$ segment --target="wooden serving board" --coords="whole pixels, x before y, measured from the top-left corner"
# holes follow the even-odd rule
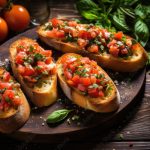
[[[57,140],[63,138],[67,136],[78,138],[78,136],[84,135],[96,132],[100,129],[101,131],[105,129],[118,121],[118,117],[129,105],[135,107],[131,104],[136,101],[136,97],[138,94],[144,82],[145,76],[145,69],[135,73],[127,73],[121,74],[123,73],[114,72],[106,70],[106,71],[114,81],[116,84],[118,89],[121,96],[121,100],[120,107],[117,111],[109,114],[95,113],[91,111],[84,110],[71,103],[66,97],[58,85],[59,98],[57,102],[50,106],[45,108],[37,108],[31,104],[31,114],[29,119],[24,126],[14,133],[10,135],[21,140],[25,140],[29,142],[32,141],[48,142]],[[9,57],[8,51],[10,44],[19,38],[25,36],[34,39],[36,39],[41,46],[46,49],[52,49],[41,42],[38,38],[36,32],[35,28],[27,31],[11,39],[2,45],[0,47],[0,60],[3,61]],[[74,110],[67,119],[59,124],[53,125],[48,125],[45,121],[47,117],[51,112],[61,108],[66,108]],[[60,52],[53,50],[54,59],[57,60],[58,57],[62,55]],[[79,120],[74,120],[75,115],[79,116]],[[122,115],[121,118],[124,119],[125,115]]]

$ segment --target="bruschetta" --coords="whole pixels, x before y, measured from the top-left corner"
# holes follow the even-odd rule
[[[65,53],[78,53],[84,56],[88,56],[89,58],[93,59],[98,62],[97,63],[103,67],[111,69],[115,71],[124,72],[134,72],[142,68],[143,68],[147,61],[148,57],[147,53],[146,52],[142,46],[130,37],[125,35],[121,32],[113,33],[94,25],[90,24],[78,24],[77,22],[73,21],[67,21],[59,20],[55,18],[53,18],[48,22],[38,28],[37,31],[38,34],[40,39],[50,46]]]
[[[39,45],[37,42],[31,39],[24,37],[23,37],[11,44],[9,52],[10,52],[10,59],[12,68],[14,75],[21,85],[25,93],[34,104],[39,107],[47,106],[51,104],[56,101],[57,97],[57,82],[56,65],[51,57],[52,53],[50,50],[45,50],[41,47]]]
[[[83,108],[91,110],[97,112],[105,113],[108,112],[112,112],[118,109],[120,100],[120,97],[116,87],[113,82],[104,70],[100,67],[97,64],[94,60],[91,60],[87,57],[83,57],[80,55],[73,53],[67,53],[69,54],[65,54],[58,59],[56,63],[57,67],[57,72],[61,87],[67,97],[75,103]]]
[[[22,126],[23,126],[26,121],[28,120],[30,112],[30,108],[26,98],[20,88],[20,84],[15,81],[11,75],[10,77],[10,73],[5,70],[4,68],[0,67],[0,132],[5,133],[10,133],[16,130]]]

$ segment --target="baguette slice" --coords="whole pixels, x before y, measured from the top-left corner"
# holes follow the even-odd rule
[[[111,69],[115,71],[124,72],[133,72],[137,71],[145,66],[146,63],[148,58],[147,52],[145,50],[139,43],[133,44],[132,49],[133,54],[130,58],[126,59],[119,57],[115,57],[107,53],[103,54],[98,53],[92,53],[86,50],[80,48],[77,43],[73,42],[63,42],[61,38],[54,38],[47,36],[47,32],[43,29],[45,28],[44,25],[41,25],[37,30],[38,35],[41,40],[50,46],[54,48],[63,52],[64,53],[78,53],[84,56],[86,56],[94,60],[100,65],[105,68]],[[127,36],[125,37],[131,39],[132,39],[131,37]],[[83,27],[87,25],[82,25]]]
[[[17,86],[16,91],[21,99],[21,103],[17,108],[17,109],[11,107],[11,108],[5,111],[0,111],[0,132],[5,133],[11,133],[19,128],[24,125],[27,120],[28,120],[30,113],[30,107],[24,94],[20,88],[18,87]],[[5,69],[1,67],[0,70],[0,75],[2,75],[5,70]],[[11,79],[12,79],[15,84],[16,82],[13,78],[12,76]]]
[[[119,107],[120,100],[120,96],[118,91],[115,85],[108,75],[107,74],[102,68],[98,66],[98,68],[102,71],[106,78],[107,77],[110,81],[110,82],[112,89],[108,95],[102,98],[100,97],[95,98],[88,96],[86,96],[80,93],[79,90],[68,85],[64,76],[62,60],[67,60],[67,57],[73,57],[78,58],[83,57],[77,54],[71,53],[67,53],[69,54],[65,54],[59,58],[56,64],[57,64],[57,71],[60,84],[62,89],[66,96],[76,104],[82,107],[83,108],[91,110],[97,112],[105,113],[114,111],[118,109]]]
[[[19,73],[17,69],[17,64],[15,63],[15,59],[17,52],[16,48],[21,41],[32,44],[37,44],[34,40],[24,37],[23,37],[12,43],[9,50],[10,54],[10,58],[12,70],[16,79],[18,80],[22,87],[25,93],[36,106],[39,107],[47,106],[55,102],[57,98],[57,77],[56,72],[54,75],[50,75],[47,77],[45,77],[41,80],[45,81],[40,87],[35,84],[34,87],[31,87],[27,85],[23,78]]]

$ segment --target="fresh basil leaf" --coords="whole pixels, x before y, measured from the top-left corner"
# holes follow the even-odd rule
[[[134,11],[135,11],[135,14],[142,19],[145,19],[146,17],[146,11],[145,7],[140,4],[138,5],[137,6]]]
[[[120,10],[126,15],[134,19],[135,17],[135,15],[134,10],[133,10],[130,8],[131,9],[120,7]]]
[[[99,9],[98,5],[91,0],[79,0],[76,2],[76,6],[79,11],[89,10],[94,9]]]
[[[78,10],[83,17],[87,19],[92,20],[98,19],[99,11],[100,10],[102,9],[98,7],[98,5],[91,0],[80,0],[76,2],[76,6]]]
[[[125,6],[129,6],[128,7],[133,5],[139,2],[141,0],[121,0],[121,4]]]
[[[91,11],[82,11],[81,14],[84,18],[91,20],[99,19],[98,18],[98,16]]]
[[[61,110],[57,110],[53,112],[49,115],[47,119],[47,123],[57,123],[65,119],[72,110],[64,109],[59,109]]]
[[[117,29],[124,31],[130,31],[130,29],[128,25],[126,23],[125,19],[125,15],[119,8],[116,13],[115,11],[115,14],[113,16],[113,23]]]
[[[138,20],[135,24],[134,29],[134,33],[136,37],[136,39],[139,43],[140,41],[140,44],[144,47],[149,39],[149,30],[147,26],[142,20]]]

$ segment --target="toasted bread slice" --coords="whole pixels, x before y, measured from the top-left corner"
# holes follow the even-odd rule
[[[104,74],[107,79],[109,79],[109,83],[111,86],[111,91],[107,92],[106,96],[102,97],[100,97],[94,98],[87,95],[84,95],[75,88],[69,86],[64,76],[62,60],[67,60],[67,57],[73,57],[78,58],[83,57],[77,54],[71,53],[67,53],[69,54],[64,54],[63,56],[59,58],[56,64],[57,64],[57,71],[60,84],[62,89],[67,97],[75,103],[80,106],[86,109],[92,110],[92,111],[105,113],[115,111],[119,106],[120,98],[119,93],[116,87],[113,82],[107,74],[102,68],[98,66],[98,69]]]
[[[30,113],[30,107],[24,94],[21,89],[20,89],[18,85],[15,89],[15,90],[17,93],[21,101],[20,105],[17,108],[11,107],[7,110],[3,111],[0,111],[0,132],[5,133],[10,133],[16,130],[22,126],[23,126],[26,121],[28,120]],[[5,70],[4,68],[0,67],[0,75],[2,75]],[[10,77],[12,81],[10,82],[14,84],[17,82],[12,78],[14,77]]]
[[[47,106],[55,102],[57,98],[57,77],[56,73],[52,75],[47,76],[41,79],[43,81],[44,81],[40,86],[40,87],[35,83],[36,84],[32,87],[28,86],[23,78],[19,73],[17,69],[17,63],[16,65],[15,60],[17,52],[16,48],[21,41],[32,44],[37,44],[34,40],[24,37],[19,39],[18,40],[11,44],[9,51],[10,53],[10,59],[13,72],[15,77],[19,82],[21,84],[22,88],[23,89],[25,93],[36,106],[40,107]]]
[[[47,36],[47,34],[44,24],[37,29],[37,31],[38,35],[41,40],[50,46],[56,49],[65,53],[78,53],[84,56],[88,56],[89,58],[94,60],[100,65],[105,68],[111,69],[115,71],[124,72],[134,72],[144,67],[147,61],[148,57],[147,53],[142,46],[138,43],[132,45],[131,49],[133,53],[132,56],[131,56],[127,59],[120,57],[115,57],[112,55],[108,53],[92,53],[84,49],[81,49],[81,47],[79,47],[77,43],[73,42],[64,42],[63,43],[62,38],[54,38]],[[125,37],[131,39],[132,39],[131,37],[127,36]]]

